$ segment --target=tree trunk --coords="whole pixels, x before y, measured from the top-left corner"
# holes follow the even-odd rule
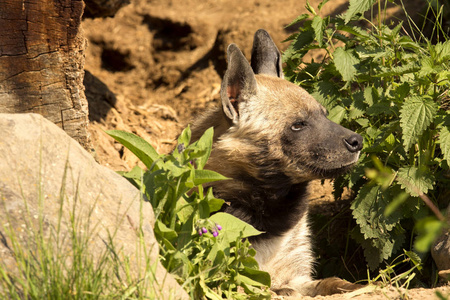
[[[84,68],[84,53],[86,42],[81,29],[81,18],[83,11],[83,0],[0,0],[0,112],[9,113],[39,113],[62,128],[85,148],[89,148],[88,125],[88,106],[83,87]]]

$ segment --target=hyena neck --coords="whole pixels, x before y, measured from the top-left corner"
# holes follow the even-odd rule
[[[307,212],[307,190],[308,182],[293,184],[287,179],[283,182],[279,180],[272,185],[266,181],[261,181],[246,174],[233,174],[232,180],[217,183],[214,188],[214,192],[216,196],[226,201],[221,211],[229,213],[250,224],[259,230],[266,232],[255,239],[264,239],[279,236],[292,229]]]

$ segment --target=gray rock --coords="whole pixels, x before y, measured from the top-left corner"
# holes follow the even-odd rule
[[[450,278],[448,275],[450,271],[450,230],[446,230],[434,243],[431,250],[431,254],[436,264],[439,271],[439,275],[445,280],[449,280]],[[450,223],[450,205],[447,209],[447,222]]]
[[[105,253],[115,259],[122,261],[129,260],[131,275],[136,280],[154,277],[147,292],[152,298],[163,299],[188,299],[187,294],[166,271],[158,260],[158,245],[153,234],[154,215],[149,202],[141,201],[139,191],[126,180],[114,172],[96,163],[90,154],[58,127],[38,114],[0,114],[0,260],[11,274],[19,275],[11,237],[15,236],[18,243],[25,249],[34,249],[40,225],[45,239],[53,237],[55,254],[65,257],[65,266],[70,268],[74,262],[69,255],[72,251],[71,228],[75,228],[79,238],[88,237],[86,253],[92,256],[93,261],[97,262]],[[120,283],[124,283],[125,271],[118,271],[115,275]],[[149,257],[153,272],[146,272],[145,264],[146,260],[145,256]],[[65,243],[56,243],[56,236]],[[114,248],[112,253],[110,240]],[[138,238],[141,231],[143,238]]]

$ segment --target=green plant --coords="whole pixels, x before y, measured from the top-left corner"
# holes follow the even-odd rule
[[[340,197],[345,186],[351,188],[357,195],[351,206],[353,216],[357,224],[351,234],[363,247],[368,266],[373,270],[405,246],[405,231],[412,228],[410,224],[415,222],[419,236],[415,241],[415,250],[421,253],[426,252],[435,238],[447,224],[439,210],[447,205],[450,157],[450,116],[447,110],[449,100],[448,93],[450,85],[450,42],[443,31],[444,41],[433,45],[422,35],[419,40],[401,33],[403,26],[402,21],[394,26],[385,25],[382,12],[387,1],[365,0],[350,0],[348,12],[334,17],[320,17],[320,11],[327,0],[318,5],[318,12],[307,2],[308,14],[301,15],[290,25],[301,24],[300,28],[286,40],[292,42],[283,56],[286,66],[284,71],[287,79],[303,87],[328,109],[330,119],[356,131],[364,136],[364,147],[358,165],[353,172],[335,181],[335,197]],[[319,61],[305,61],[304,56],[309,53],[321,57]],[[371,11],[376,17],[364,18],[365,11]]]
[[[257,262],[254,258],[255,252],[250,246],[247,237],[260,234],[256,229],[231,215],[223,213],[210,214],[220,209],[224,201],[214,197],[211,188],[205,189],[204,185],[212,181],[227,180],[222,175],[204,168],[211,152],[213,133],[212,127],[197,141],[190,144],[190,130],[188,126],[178,138],[178,145],[170,155],[159,155],[149,143],[133,134],[120,131],[107,131],[111,136],[133,152],[148,168],[146,172],[137,166],[131,171],[122,174],[139,188],[152,205],[156,216],[155,234],[160,245],[161,262],[166,268],[190,294],[193,299],[221,299],[225,297],[229,299],[269,299],[270,278],[268,273],[259,270]]]

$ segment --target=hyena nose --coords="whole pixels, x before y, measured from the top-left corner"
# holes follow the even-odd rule
[[[347,148],[350,152],[357,152],[361,150],[363,145],[363,139],[361,135],[358,134],[354,134],[347,138],[344,138],[344,143]]]

